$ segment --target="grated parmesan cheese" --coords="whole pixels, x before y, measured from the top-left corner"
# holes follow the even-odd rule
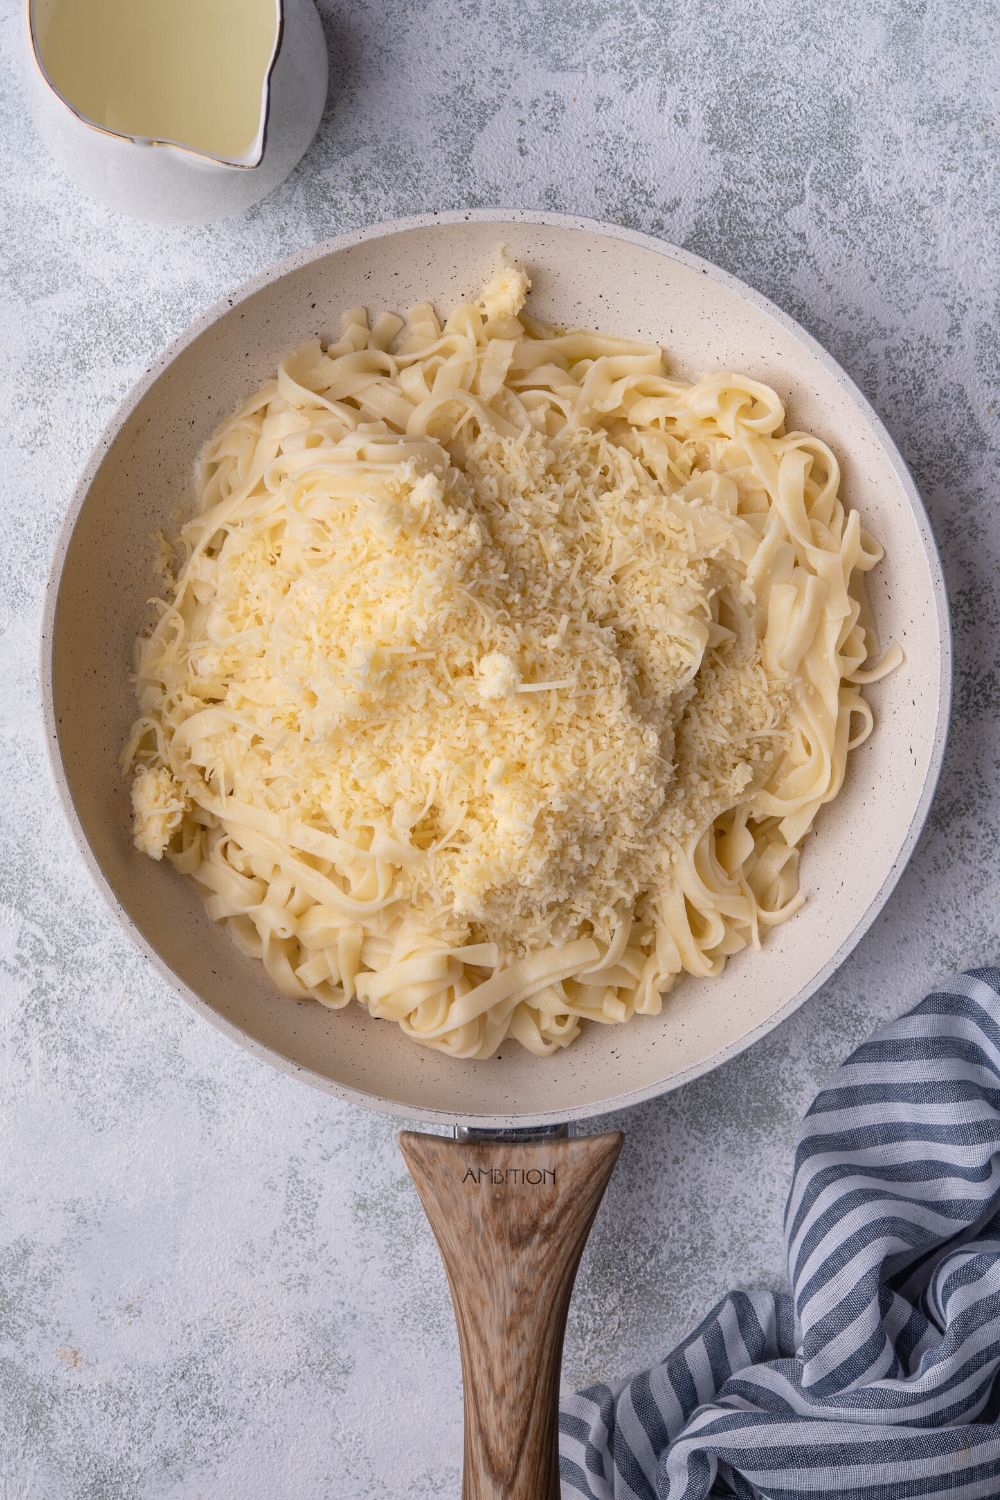
[[[479,677],[478,688],[480,696],[484,702],[510,697],[521,684],[520,674],[512,659],[503,652],[493,651],[484,656],[479,663]]]
[[[759,731],[774,717],[765,684],[738,699],[702,687],[696,710],[732,747],[725,777],[698,734],[675,795],[674,734],[701,657],[718,576],[710,554],[728,554],[731,527],[680,500],[668,508],[640,464],[601,435],[578,431],[551,442],[532,432],[516,440],[482,435],[465,452],[465,474],[443,458],[436,472],[412,464],[368,476],[362,494],[320,504],[303,496],[302,517],[279,539],[267,531],[233,529],[201,576],[212,583],[202,642],[188,658],[189,683],[214,699],[178,731],[191,762],[220,793],[338,829],[386,823],[419,847],[435,846],[433,859],[406,875],[411,900],[428,899],[468,923],[473,937],[519,953],[558,938],[585,921],[607,938],[617,913],[657,878],[667,836],[680,837],[750,780],[738,736]]]
[[[498,267],[496,273],[483,289],[480,299],[480,304],[487,321],[515,317],[522,311],[531,283],[523,269],[502,263],[502,245],[498,253]]]
[[[140,767],[131,784],[131,796],[134,818],[134,843],[139,850],[157,861],[161,860],[175,832],[179,829],[187,804],[182,790],[166,767],[155,769]]]

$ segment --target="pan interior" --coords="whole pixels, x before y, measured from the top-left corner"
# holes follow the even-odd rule
[[[81,504],[51,584],[47,703],[57,772],[67,809],[95,876],[123,922],[183,995],[206,1016],[259,1054],[333,1092],[416,1118],[539,1121],[587,1115],[667,1089],[740,1050],[811,994],[871,922],[913,845],[940,761],[948,685],[947,623],[939,565],[918,498],[890,445],[846,378],[787,320],[735,283],[668,247],[571,223],[480,215],[426,223],[319,248],[258,282],[204,319],[122,409],[81,484]],[[488,279],[499,241],[531,272],[530,310],[543,319],[662,342],[674,372],[688,377],[728,366],[774,386],[787,404],[790,426],[813,431],[832,445],[843,466],[843,497],[886,547],[886,560],[868,580],[882,639],[901,642],[905,666],[867,691],[877,717],[877,732],[852,758],[844,790],[807,839],[801,869],[807,904],[790,922],[768,934],[762,952],[737,955],[719,980],[682,979],[657,1018],[636,1018],[624,1026],[592,1027],[564,1053],[540,1060],[510,1041],[486,1062],[454,1061],[410,1043],[395,1025],[371,1019],[354,1004],[339,1013],[287,1000],[207,917],[192,883],[132,848],[128,789],[116,761],[135,711],[128,675],[133,638],[148,616],[153,534],[189,495],[194,454],[218,422],[271,374],[283,353],[308,337],[336,338],[341,310],[363,303],[373,315],[431,299],[442,313]]]

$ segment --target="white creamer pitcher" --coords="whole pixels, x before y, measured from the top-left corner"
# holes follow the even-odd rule
[[[26,67],[29,105],[40,135],[63,170],[88,194],[121,213],[160,223],[199,223],[236,213],[262,198],[288,176],[313,139],[323,111],[328,83],[328,56],[322,26],[312,0],[27,0]]]

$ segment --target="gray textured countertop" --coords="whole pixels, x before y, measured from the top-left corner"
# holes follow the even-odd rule
[[[0,1495],[25,1500],[349,1500],[458,1495],[461,1448],[459,1361],[445,1280],[387,1119],[330,1100],[252,1060],[192,1015],[126,942],[89,882],[58,807],[43,745],[37,672],[41,599],[54,541],[78,470],[115,404],[166,343],[223,293],[282,256],[343,230],[419,211],[498,204],[569,211],[627,224],[691,248],[749,281],[804,323],[850,371],[888,424],[924,493],[943,555],[956,628],[956,699],[951,742],[930,823],[892,899],[848,963],[791,1021],[719,1072],[621,1119],[628,1143],[581,1268],[563,1370],[569,1387],[630,1372],[660,1357],[729,1287],[782,1283],[781,1214],[797,1120],[824,1076],[872,1026],[912,1005],[942,973],[998,958],[998,514],[995,494],[1000,106],[996,17],[988,7],[903,0],[704,0],[495,4],[487,0],[379,0],[322,8],[333,62],[329,105],[317,140],[287,184],[246,215],[200,229],[163,229],[125,220],[85,199],[52,165],[26,116],[17,64],[22,7],[0,2],[0,204],[3,530],[0,629],[3,795],[0,801],[0,1143]]]

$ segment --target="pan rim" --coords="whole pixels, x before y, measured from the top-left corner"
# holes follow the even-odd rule
[[[382,222],[320,242],[278,262],[218,300],[176,337],[131,387],[108,420],[84,465],[58,535],[45,591],[41,637],[40,679],[46,746],[58,796],[76,846],[102,898],[133,943],[178,996],[218,1030],[259,1060],[344,1101],[403,1119],[448,1126],[458,1123],[497,1128],[526,1127],[581,1120],[630,1108],[689,1083],[749,1049],[801,1007],[844,962],[874,922],[896,886],[922,832],[939,779],[947,741],[952,688],[952,638],[946,586],[940,556],[923,500],[896,443],[868,400],[835,359],[796,320],[739,278],[697,255],[648,234],[580,216],[500,207],[444,211]],[[76,810],[62,758],[54,697],[54,625],[63,571],[75,528],[96,473],[127,419],[167,367],[193,342],[230,310],[289,274],[340,250],[407,231],[465,222],[536,225],[572,229],[643,248],[711,278],[775,320],[833,377],[881,445],[912,509],[931,575],[939,649],[939,685],[934,736],[925,778],[912,816],[887,875],[859,920],[823,967],[780,1008],[739,1039],[670,1078],[591,1103],[549,1111],[502,1114],[457,1114],[426,1108],[349,1087],[304,1067],[245,1033],[184,983],[158,954],[122,906],[94,854]]]

